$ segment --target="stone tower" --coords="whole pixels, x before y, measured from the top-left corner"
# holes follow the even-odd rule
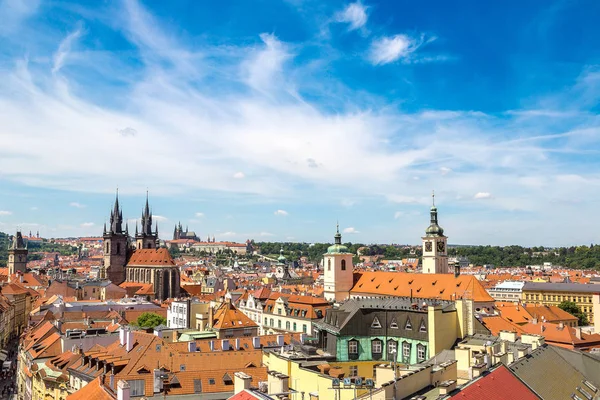
[[[125,281],[125,267],[127,260],[127,256],[129,240],[129,236],[127,230],[123,231],[123,219],[122,212],[119,205],[118,192],[117,193],[113,209],[110,218],[110,226],[108,230],[105,223],[103,237],[103,249],[104,253],[103,264],[101,271],[101,278],[108,279],[113,283],[117,285]]]
[[[20,231],[17,231],[15,236],[13,238],[8,251],[8,264],[9,276],[19,272],[25,273],[26,271],[28,249],[25,243],[22,235]]]
[[[157,248],[158,234],[158,228],[157,224],[154,232],[152,232],[152,214],[150,210],[148,198],[148,193],[147,195],[145,207],[142,213],[141,220],[141,230],[139,233],[137,227],[137,222],[136,225],[136,233],[135,237],[136,241],[136,249],[153,249]]]
[[[429,226],[426,230],[426,235],[422,237],[423,243],[422,272],[432,274],[440,273],[443,274],[448,273],[447,241],[447,237],[444,234],[444,230],[438,224],[438,217],[437,210],[434,199],[434,195],[432,195],[432,206],[430,210],[431,217]]]
[[[323,264],[324,272],[324,297],[329,301],[340,302],[346,300],[349,296],[349,292],[353,285],[353,264],[352,259],[353,255],[348,251],[347,247],[342,245],[341,238],[338,225],[336,234],[334,235],[335,243],[327,249],[327,253],[324,254]]]

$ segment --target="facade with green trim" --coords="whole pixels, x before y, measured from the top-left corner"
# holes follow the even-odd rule
[[[442,328],[429,325],[437,319],[429,317],[429,313],[441,313],[444,307],[446,312],[456,313],[453,303],[443,304],[437,302],[419,300],[418,304],[407,298],[371,298],[369,299],[353,299],[346,302],[336,309],[329,310],[324,319],[314,325],[319,348],[335,356],[337,361],[367,361],[380,360],[388,362],[393,361],[405,364],[417,364],[430,358],[430,329]]]

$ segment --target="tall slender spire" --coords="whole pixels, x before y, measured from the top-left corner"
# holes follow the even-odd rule
[[[122,215],[122,211],[120,209],[118,194],[118,187],[117,191],[113,210],[111,211],[110,224],[110,232],[119,234],[123,232],[122,225],[123,219]]]

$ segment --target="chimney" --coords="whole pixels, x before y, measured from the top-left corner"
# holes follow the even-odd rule
[[[562,322],[561,321],[558,325],[558,329],[560,330],[564,329],[564,323]]]
[[[230,346],[229,344],[229,340],[228,339],[224,339],[222,340],[221,349],[223,351],[228,351]]]
[[[249,389],[250,390],[252,377],[242,372],[237,372],[235,373],[234,374],[234,394],[236,394],[244,390]]]
[[[252,338],[253,346],[254,349],[260,349],[261,347],[261,341],[259,336],[257,336]]]
[[[19,275],[19,282],[22,283],[23,283],[23,275],[21,272]]]
[[[188,342],[188,352],[196,352],[196,343],[193,339],[192,341]]]
[[[576,338],[581,340],[582,339],[581,332],[581,327],[576,327],[575,330],[575,334]]]
[[[455,265],[454,270],[454,275],[456,278],[460,276],[460,267],[459,265]]]
[[[117,400],[130,400],[130,385],[124,380],[119,380],[117,384]]]
[[[134,343],[134,338],[133,331],[132,331],[128,329],[126,332],[126,351],[128,352],[132,350]]]
[[[125,346],[126,342],[126,334],[127,328],[122,326],[119,330],[119,336],[120,344],[121,346]]]
[[[235,338],[235,346],[234,350],[236,350],[236,351],[240,349],[241,345],[240,340],[238,337],[236,340]]]
[[[212,328],[213,324],[214,316],[214,311],[212,306],[210,304],[208,308],[209,309],[207,325],[206,329],[207,328]]]
[[[277,335],[277,345],[280,346],[284,346],[284,335]]]

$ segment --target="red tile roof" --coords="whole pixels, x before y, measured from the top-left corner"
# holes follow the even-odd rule
[[[449,300],[464,298],[472,299],[476,302],[493,302],[494,300],[473,275],[461,275],[456,277],[452,274],[424,274],[376,271],[377,272],[364,272],[355,274],[355,283],[351,290],[351,294],[360,295],[364,294],[392,296],[397,296]]]
[[[148,265],[159,266],[175,266],[175,263],[170,254],[167,248],[160,248],[158,249],[139,249],[134,251],[130,257],[127,264],[129,266],[144,266]]]
[[[467,400],[471,399],[476,400],[536,400],[540,398],[533,392],[504,365],[500,366],[486,375],[474,381],[459,392],[451,397],[456,399]]]

